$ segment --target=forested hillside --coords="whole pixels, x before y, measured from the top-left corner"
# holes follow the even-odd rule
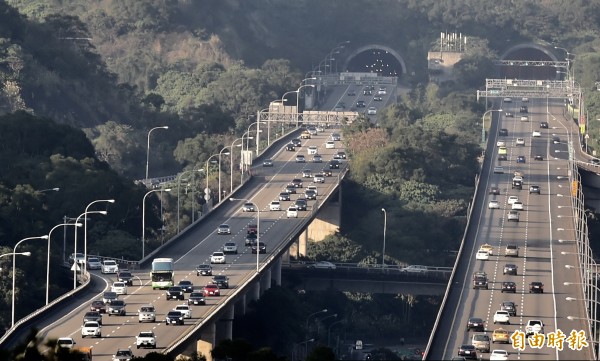
[[[150,177],[174,174],[201,164],[242,134],[254,120],[251,116],[287,91],[296,90],[301,79],[340,41],[349,40],[353,50],[367,44],[382,44],[397,50],[406,61],[412,90],[395,104],[378,113],[380,127],[373,127],[363,118],[343,131],[352,171],[344,191],[346,204],[358,204],[362,207],[345,207],[341,232],[310,248],[309,258],[374,264],[381,262],[382,206],[388,211],[387,263],[451,264],[464,228],[466,209],[472,195],[474,175],[478,172],[479,133],[483,104],[476,102],[475,93],[493,62],[491,57],[522,41],[561,45],[576,54],[574,70],[586,92],[590,119],[600,118],[600,94],[592,87],[600,77],[600,2],[591,0],[550,1],[528,0],[295,0],[12,0],[0,3],[0,214],[0,242],[2,253],[10,252],[19,239],[45,233],[66,215],[75,217],[94,199],[113,197],[119,201],[108,208],[108,215],[89,224],[90,251],[132,259],[139,257],[141,199],[146,189],[131,182],[144,177],[148,129],[168,124],[169,130],[153,133]],[[457,64],[459,82],[440,86],[428,84],[426,55],[442,31],[455,31],[483,41],[486,50]],[[373,322],[358,331],[369,333],[411,332],[415,321],[421,322],[420,333],[426,334],[427,321],[411,319],[411,308],[431,315],[437,301],[402,297],[388,305],[406,307],[399,319],[364,307],[360,296],[350,295],[356,305],[348,313]],[[19,261],[17,295],[20,317],[42,305],[44,269],[34,266],[45,263],[45,248],[31,246],[33,257]],[[151,250],[176,232],[176,195],[164,195],[164,224],[160,221],[158,199],[149,198],[146,239]],[[8,325],[10,277],[4,268],[0,292],[0,328]],[[71,286],[61,281],[68,276],[59,271],[51,274],[51,296],[60,295]],[[180,203],[185,214],[202,199],[186,194]],[[52,243],[53,265],[61,261],[61,246]],[[181,216],[182,226],[189,224],[189,216]],[[61,192],[45,192],[59,186]],[[34,272],[22,278],[24,269]],[[165,235],[156,231],[165,225]]]

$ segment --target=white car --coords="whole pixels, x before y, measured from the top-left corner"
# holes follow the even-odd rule
[[[514,210],[523,210],[524,208],[523,203],[519,201],[517,201],[513,203],[511,209]]]
[[[331,141],[327,141],[325,145],[326,147],[326,149],[334,149],[335,147],[335,142]]]
[[[518,197],[516,196],[509,196],[508,200],[508,204],[512,204],[511,205],[518,201]]]
[[[505,97],[503,100],[504,103],[511,103],[512,101],[513,100],[509,97]]]
[[[74,339],[70,337],[62,337],[57,340],[57,346],[63,348],[69,348],[69,349],[73,348],[76,343]]]
[[[486,250],[484,250],[480,249],[476,254],[476,260],[489,260],[489,252]]]
[[[313,155],[317,154],[317,147],[315,146],[309,146],[307,149],[309,155]]]
[[[532,136],[535,137],[541,137],[541,132],[539,131],[533,131]]]
[[[508,360],[508,357],[509,353],[505,350],[493,350],[490,355],[490,361],[496,360],[497,361],[501,361]]]
[[[114,273],[114,274],[118,273],[118,264],[113,260],[103,260],[101,268],[101,274]]]
[[[493,320],[494,324],[499,323],[506,324],[510,324],[510,315],[508,311],[503,310],[499,310],[497,311],[496,311],[493,317]]]
[[[496,200],[490,200],[488,204],[488,209],[499,209],[500,207],[500,205],[498,201]]]
[[[319,173],[320,174],[316,174],[313,178],[314,183],[323,183],[325,182],[325,178],[323,174]]]
[[[94,257],[88,257],[87,264],[87,268],[90,270],[96,270],[101,269],[102,265],[101,261],[98,258]]]
[[[304,169],[302,172],[302,177],[305,178],[311,178],[313,177],[312,170],[308,169]]]
[[[376,115],[377,113],[377,109],[374,107],[369,107],[367,111],[367,114],[370,115]]]
[[[111,291],[116,293],[118,295],[127,295],[127,285],[124,283],[126,282],[114,282],[111,287]]]
[[[281,205],[279,201],[272,201],[269,206],[270,211],[280,211],[281,209]]]
[[[524,138],[517,138],[516,143],[517,146],[525,146],[525,142]]]
[[[88,321],[82,326],[81,331],[81,337],[84,338],[87,336],[94,337],[102,337],[101,334],[101,326],[98,322],[92,321]]]
[[[521,116],[520,119],[522,122],[526,122],[530,120],[529,119],[528,116]]]
[[[287,218],[297,218],[298,216],[298,211],[296,207],[292,206],[290,206],[287,210]]]
[[[310,268],[323,269],[336,269],[336,265],[330,262],[326,261],[319,261],[309,266]]]
[[[529,98],[527,97],[523,97],[522,100],[522,102],[526,103],[529,102]]]
[[[226,262],[226,258],[224,253],[222,252],[213,252],[212,256],[211,254],[210,260],[211,264],[225,264]]]
[[[506,143],[503,141],[497,141],[497,147],[502,147],[506,146]]]
[[[180,304],[182,305],[178,305],[172,310],[181,312],[184,318],[191,318],[192,316],[192,309],[189,305],[185,304]]]

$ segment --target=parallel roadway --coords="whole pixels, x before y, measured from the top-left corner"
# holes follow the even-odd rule
[[[458,266],[454,285],[457,289],[453,297],[448,299],[445,315],[428,359],[450,359],[456,356],[460,345],[471,344],[472,332],[465,331],[469,317],[479,317],[485,321],[485,329],[491,340],[493,330],[501,327],[512,333],[517,330],[524,331],[528,319],[540,319],[544,322],[546,335],[559,329],[568,337],[571,330],[586,330],[586,324],[580,319],[568,320],[567,316],[581,317],[585,315],[581,302],[566,302],[566,296],[582,298],[579,285],[564,286],[564,282],[578,282],[578,270],[565,268],[566,264],[577,265],[576,250],[576,246],[568,241],[574,239],[574,227],[569,197],[570,187],[567,176],[568,164],[566,120],[562,117],[564,104],[547,103],[547,99],[530,99],[529,103],[523,104],[519,98],[501,105],[503,112],[495,113],[490,142],[494,144],[491,165],[482,172],[479,188],[484,201],[475,205],[471,222],[470,238],[465,241],[462,263]],[[563,352],[551,347],[532,348],[527,344],[524,350],[518,350],[511,345],[493,344],[490,349],[504,349],[510,353],[509,359],[571,360],[592,358],[591,349],[571,350],[565,341]],[[513,301],[517,306],[517,316],[510,318],[510,325],[495,325],[492,317],[503,301]],[[512,207],[507,201],[510,195],[516,195],[525,207],[520,213],[520,222],[508,222],[506,214]],[[486,271],[489,282],[489,290],[476,290],[472,288],[472,274],[477,271]],[[485,243],[492,244],[494,253],[487,261],[475,260],[475,252]],[[511,179],[516,168],[525,173],[523,190],[511,190]],[[508,149],[508,161],[498,161],[497,140],[505,141]],[[517,294],[501,293],[502,281],[514,281],[517,285]],[[512,243],[519,247],[519,258],[504,257],[505,246]],[[529,286],[532,281],[541,281],[544,285],[544,294],[529,294]],[[518,265],[518,276],[503,275],[503,268],[508,262]],[[521,105],[529,105],[529,121],[521,121],[519,110]],[[529,194],[528,189],[533,183],[540,186],[541,194]],[[488,209],[488,202],[493,199],[500,201],[500,209]],[[500,195],[489,195],[488,190],[493,186],[500,187]],[[493,174],[493,167],[500,165],[504,168],[504,174]],[[497,136],[499,128],[508,128],[508,136]],[[549,121],[550,129],[540,129],[540,121]],[[525,146],[516,146],[516,138],[525,138]],[[526,163],[517,164],[516,159],[520,155],[526,156]],[[534,130],[542,133],[540,138],[531,137]],[[543,155],[544,161],[534,161],[533,156]],[[514,118],[504,117],[507,111],[515,114]],[[553,135],[561,138],[559,143],[552,142]],[[483,359],[488,359],[490,354],[483,354]],[[558,239],[567,241],[559,244]]]

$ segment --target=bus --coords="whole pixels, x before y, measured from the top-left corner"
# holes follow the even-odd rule
[[[152,283],[152,289],[165,289],[174,286],[174,262],[172,258],[157,258],[152,261],[151,279]]]

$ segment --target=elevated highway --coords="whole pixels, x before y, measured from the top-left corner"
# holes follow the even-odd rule
[[[563,117],[564,102],[530,97],[529,103],[523,104],[520,98],[513,98],[511,102],[498,105],[502,112],[495,111],[482,170],[478,183],[469,223],[444,304],[427,350],[426,358],[433,360],[454,358],[461,345],[470,344],[474,332],[466,329],[470,317],[482,318],[485,331],[492,339],[492,331],[501,327],[516,337],[507,345],[495,344],[490,348],[508,350],[511,359],[538,359],[555,360],[594,359],[592,348],[595,340],[591,340],[579,269],[584,268],[578,257],[579,249],[577,242],[576,220],[571,194],[574,169],[570,160],[580,147],[571,119]],[[545,335],[558,335],[559,330],[569,338],[572,330],[588,335],[588,346],[571,349],[566,341],[561,349],[544,338],[539,346],[531,344],[516,331],[524,331],[528,320],[543,320]],[[496,325],[493,321],[494,315],[503,301],[513,301],[517,306],[516,316],[510,317],[510,325]],[[508,201],[508,196],[517,196],[524,205],[524,210],[519,211],[519,222],[509,222],[506,215],[512,206]],[[478,271],[486,271],[489,281],[489,290],[472,289],[472,275]],[[485,243],[493,245],[493,255],[487,260],[476,260],[475,253]],[[513,189],[511,179],[516,168],[524,173],[523,190]],[[497,141],[505,141],[507,149],[507,161],[499,161]],[[508,244],[519,246],[519,256],[515,258],[504,256]],[[530,293],[530,282],[543,282],[544,294]],[[502,289],[505,280],[516,283],[516,293],[504,293]],[[505,275],[503,271],[506,263],[515,264],[518,268],[517,275]],[[529,185],[540,185],[541,194],[528,193]],[[488,202],[493,199],[499,201],[500,209],[488,209]],[[500,188],[500,195],[488,194],[492,185]],[[529,107],[529,114],[519,114],[521,104]],[[508,130],[508,136],[498,136],[500,127]],[[525,139],[525,146],[516,146],[517,137]],[[540,128],[541,120],[549,123],[549,129]],[[517,156],[525,156],[525,163],[517,163]],[[506,118],[505,112],[512,112],[515,118]],[[543,161],[533,160],[535,155],[542,155]],[[540,131],[540,137],[532,137],[534,131]],[[528,116],[527,121],[520,121],[522,115]],[[570,295],[575,301],[566,301]]]
[[[334,130],[330,129],[303,142],[302,146],[292,152],[274,148],[264,156],[273,158],[273,167],[263,167],[261,162],[253,168],[251,180],[235,194],[235,198],[251,200],[259,208],[259,212],[241,212],[242,202],[225,202],[197,224],[181,235],[177,241],[155,253],[153,257],[167,257],[175,259],[175,281],[186,279],[194,283],[195,288],[200,289],[210,281],[210,277],[196,276],[195,267],[200,264],[209,262],[210,254],[221,249],[226,241],[236,242],[239,250],[238,254],[228,255],[226,265],[213,265],[213,275],[222,274],[229,276],[230,288],[222,290],[221,297],[206,297],[206,306],[194,306],[192,312],[192,318],[187,320],[183,326],[166,326],[164,322],[165,314],[181,302],[165,300],[165,290],[152,290],[148,265],[134,272],[137,280],[122,299],[126,302],[127,316],[103,316],[102,339],[81,339],[80,332],[84,313],[88,310],[92,300],[99,299],[112,282],[116,280],[116,275],[101,275],[93,271],[97,293],[92,293],[75,308],[56,311],[48,325],[40,330],[39,336],[43,338],[74,337],[78,346],[93,347],[94,360],[109,360],[118,348],[133,348],[137,356],[147,354],[145,349],[136,350],[135,337],[140,331],[153,330],[158,340],[158,351],[175,354],[184,352],[188,354],[198,349],[210,358],[210,349],[221,339],[231,338],[233,317],[244,313],[246,304],[257,298],[274,283],[280,284],[281,258],[289,257],[288,249],[299,242],[299,235],[316,215],[319,208],[331,198],[339,196],[337,188],[347,169],[346,164],[343,160],[339,169],[332,169],[332,177],[326,177],[325,183],[316,184],[319,194],[316,201],[309,201],[308,211],[301,211],[298,218],[287,218],[285,211],[269,211],[269,205],[293,178],[302,178],[303,169],[311,169],[315,175],[328,166],[328,162],[342,147],[342,142],[336,142],[336,149],[326,149],[324,144]],[[260,212],[260,240],[267,245],[267,254],[252,254],[249,247],[244,247],[247,225],[258,222]],[[137,312],[143,304],[154,304],[157,310],[157,323],[138,323]],[[310,160],[307,149],[311,145],[317,146],[319,154],[323,155],[324,163],[300,163],[295,160],[300,153]],[[216,229],[222,223],[228,223],[232,230],[232,235],[216,235]],[[305,178],[304,188],[298,188],[299,193],[308,185],[313,183],[313,179]],[[286,209],[292,202],[284,201],[281,208]],[[185,340],[188,335],[192,338],[192,342]],[[292,201],[301,195],[292,195]],[[223,319],[229,322],[218,322]]]
[[[213,274],[224,274],[229,277],[231,288],[222,291],[221,297],[208,297],[206,306],[193,307],[191,319],[186,320],[185,325],[168,327],[163,323],[166,313],[181,302],[165,300],[165,291],[153,290],[150,286],[149,263],[142,264],[141,268],[134,270],[136,281],[125,296],[120,297],[126,301],[127,316],[103,316],[102,337],[97,339],[81,339],[80,332],[83,316],[88,310],[92,300],[99,299],[116,279],[116,275],[101,275],[95,271],[91,273],[91,285],[83,298],[68,295],[69,302],[61,302],[60,309],[54,308],[46,315],[31,315],[32,319],[28,323],[40,328],[39,336],[43,338],[74,337],[78,346],[93,347],[95,360],[109,360],[117,349],[132,347],[136,356],[147,354],[146,349],[135,350],[135,336],[141,331],[153,330],[157,336],[158,344],[157,351],[172,354],[187,353],[198,350],[210,359],[210,350],[219,340],[231,338],[233,317],[244,314],[246,304],[259,297],[273,283],[278,285],[281,281],[281,261],[289,256],[290,249],[300,249],[302,240],[299,236],[325,203],[332,199],[339,199],[338,185],[347,170],[346,162],[342,160],[340,169],[333,169],[332,177],[327,177],[324,184],[317,184],[319,195],[316,201],[310,201],[307,212],[301,212],[298,219],[287,219],[285,211],[269,211],[269,204],[292,179],[302,177],[302,169],[311,169],[314,174],[327,167],[327,162],[344,146],[338,141],[335,149],[324,148],[332,132],[340,129],[329,128],[324,132],[306,141],[294,152],[286,151],[282,148],[268,150],[262,158],[273,158],[273,167],[263,167],[260,161],[252,169],[253,178],[232,196],[239,199],[248,199],[256,204],[260,212],[241,213],[242,202],[225,202],[214,209],[211,213],[156,253],[152,257],[169,257],[175,260],[175,282],[184,279],[191,280],[198,290],[209,282],[208,278],[196,276],[195,268],[198,264],[207,263],[212,252],[221,250],[225,241],[233,241],[238,245],[239,254],[227,256],[227,263],[223,265],[213,265]],[[247,225],[258,221],[260,213],[260,239],[267,244],[267,253],[256,255],[244,246]],[[157,322],[152,324],[138,323],[137,312],[143,304],[154,304],[157,310]],[[348,103],[356,101],[348,92],[350,84],[330,87],[331,94],[339,94],[341,98],[348,97]],[[323,157],[324,163],[312,163],[306,149],[312,145],[316,146]],[[216,227],[222,223],[228,223],[232,229],[232,234],[227,236],[216,235]],[[388,85],[385,100],[375,102],[379,109],[392,100],[394,89]],[[305,163],[295,162],[298,154],[304,155],[309,162]],[[313,183],[307,178],[305,186]],[[283,202],[286,209],[290,202]],[[3,347],[15,346],[3,343]]]

